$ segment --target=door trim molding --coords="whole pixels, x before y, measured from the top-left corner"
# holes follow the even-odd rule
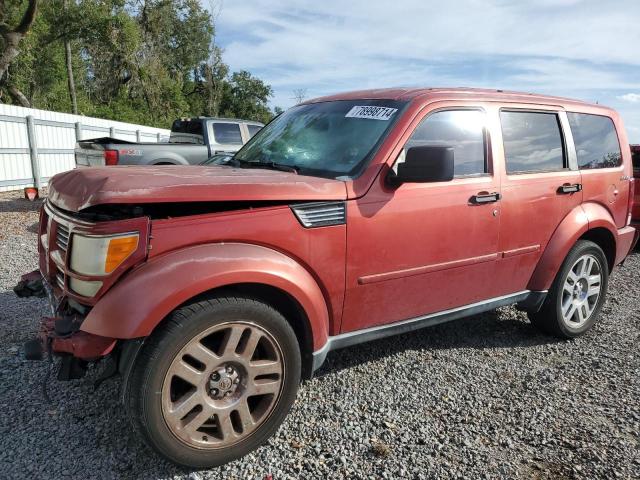
[[[415,267],[399,270],[363,276],[359,277],[357,281],[361,285],[412,276],[470,265],[488,262],[498,259],[500,255],[497,252],[492,254],[484,255],[446,262]]]
[[[455,308],[392,323],[341,334],[334,336],[330,336],[324,346],[313,353],[312,371],[317,370],[324,362],[329,351],[340,349],[358,344],[412,331],[481,313],[505,306],[520,302],[526,303],[527,299],[543,300],[547,292],[523,290],[522,291]]]

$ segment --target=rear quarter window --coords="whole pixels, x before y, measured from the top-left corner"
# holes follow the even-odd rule
[[[622,156],[617,134],[614,124],[611,118],[604,116],[579,113],[567,113],[576,149],[579,169],[589,169],[610,168],[620,166],[622,162]]]
[[[507,173],[517,173],[555,171],[561,170],[565,168],[564,148],[558,115],[552,112],[500,111]]]

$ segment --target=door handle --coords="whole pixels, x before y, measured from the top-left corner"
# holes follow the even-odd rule
[[[471,197],[470,202],[473,204],[484,204],[496,202],[501,199],[501,194],[497,192],[490,193],[486,192],[479,192],[478,194]]]
[[[582,189],[582,185],[578,183],[576,184],[569,184],[568,183],[561,185],[558,189],[558,193],[563,194],[575,193],[581,191]]]

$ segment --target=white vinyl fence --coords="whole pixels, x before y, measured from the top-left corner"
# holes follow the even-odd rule
[[[154,142],[167,141],[169,134],[169,130],[63,113],[26,108],[10,105],[0,104],[0,191],[17,190],[29,186],[44,186],[52,175],[75,168],[74,149],[76,141],[109,136],[124,140],[143,142]]]

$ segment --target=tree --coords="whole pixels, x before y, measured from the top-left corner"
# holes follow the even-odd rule
[[[261,121],[267,123],[272,117],[272,113],[268,106],[268,100],[273,94],[271,87],[267,85],[261,80],[253,76],[247,70],[233,73],[228,83],[226,91],[223,98],[222,111],[225,116],[233,116],[241,118]]]
[[[7,24],[7,10],[5,4],[5,0],[0,0],[0,36],[2,39],[2,53],[0,56],[0,86],[7,84],[10,94],[23,106],[29,107],[30,103],[24,95],[15,85],[11,84],[7,81],[8,71],[9,67],[20,52],[19,45],[22,40],[27,34],[33,23],[36,16],[38,5],[38,0],[29,0],[26,9],[16,27],[12,28]]]
[[[306,88],[302,88],[300,89],[294,89],[293,92],[294,97],[293,98],[297,104],[301,103],[306,99],[307,95],[307,90]]]
[[[45,109],[82,114],[167,128],[176,117],[201,115],[214,116],[226,115],[267,122],[273,115],[268,106],[272,88],[248,72],[231,72],[223,57],[224,52],[216,43],[214,17],[202,7],[200,0],[48,0],[44,3],[33,0],[10,0],[8,9],[4,9],[4,0],[0,0],[2,33],[21,32],[20,51],[11,50],[11,60],[0,78],[0,94],[6,93],[14,103]],[[0,45],[5,53],[7,42],[3,34]],[[29,10],[37,3],[38,10]]]

